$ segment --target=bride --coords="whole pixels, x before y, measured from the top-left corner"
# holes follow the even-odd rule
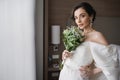
[[[65,50],[63,52],[63,60],[65,60],[65,62],[63,68],[60,73],[59,78],[59,80],[119,80],[119,72],[118,57],[118,51],[120,48],[119,46],[111,44],[108,44],[108,43],[102,34],[102,33],[97,31],[93,29],[93,27],[92,23],[93,23],[95,19],[96,13],[92,6],[89,3],[83,2],[74,7],[74,8],[72,12],[72,17],[71,17],[79,28],[82,30],[83,30],[85,37],[86,35],[85,41],[76,48],[72,53]]]

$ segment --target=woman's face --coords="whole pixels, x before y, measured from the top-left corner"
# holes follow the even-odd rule
[[[90,20],[91,18],[88,14],[83,8],[78,8],[80,9],[77,9],[74,13],[75,22],[78,26],[80,29],[84,29],[90,27]]]

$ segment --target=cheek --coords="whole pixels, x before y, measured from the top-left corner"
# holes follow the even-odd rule
[[[84,24],[89,24],[90,22],[91,21],[87,18],[83,20]]]
[[[75,22],[77,25],[79,23],[76,19]]]

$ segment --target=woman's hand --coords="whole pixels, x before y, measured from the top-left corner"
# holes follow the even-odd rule
[[[81,66],[80,69],[80,75],[85,78],[85,77],[89,78],[91,76],[99,73],[103,71],[99,68],[96,68],[92,69],[91,66]]]
[[[86,78],[88,78],[93,75],[93,70],[89,67],[91,66],[81,66],[80,69],[80,75],[84,78],[88,77]]]
[[[62,54],[62,60],[65,60],[67,58],[72,56],[72,55],[69,51],[65,50],[64,50]]]

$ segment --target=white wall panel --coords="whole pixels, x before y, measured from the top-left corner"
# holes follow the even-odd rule
[[[34,2],[35,4],[34,0],[0,0],[0,80],[35,80],[35,60],[34,37]]]

